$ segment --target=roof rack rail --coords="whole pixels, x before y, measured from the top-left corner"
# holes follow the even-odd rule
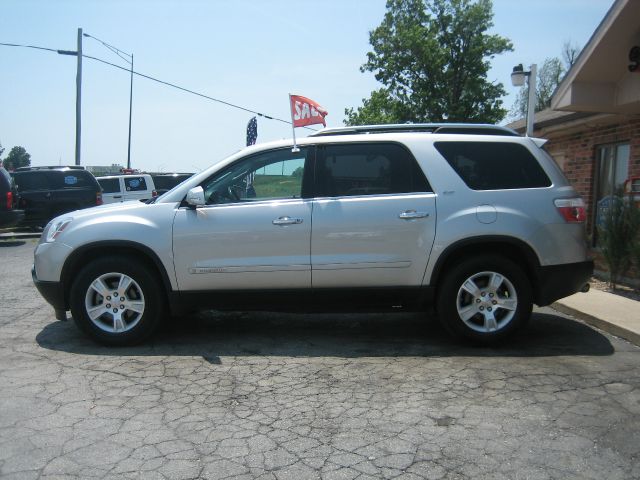
[[[395,124],[373,125],[344,127],[323,129],[309,136],[330,136],[385,133],[400,133],[413,132],[422,133],[486,135],[519,136],[517,132],[509,128],[490,124],[439,123],[414,124],[409,123],[405,124]]]
[[[69,166],[65,165],[58,165],[54,166],[38,166],[20,167],[15,170],[17,172],[22,171],[45,170],[71,169],[76,170],[85,170],[85,166],[73,165]]]

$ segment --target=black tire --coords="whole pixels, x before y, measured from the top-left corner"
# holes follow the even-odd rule
[[[123,256],[108,256],[92,261],[80,271],[72,285],[70,293],[70,305],[72,316],[78,328],[100,344],[111,346],[122,346],[140,343],[151,335],[161,322],[164,314],[166,300],[162,286],[150,269],[133,257]],[[89,308],[94,307],[90,316]]]
[[[530,282],[521,267],[510,260],[497,255],[480,255],[466,258],[446,272],[438,292],[437,307],[439,319],[448,331],[457,337],[465,338],[479,344],[495,344],[507,338],[526,325],[531,315],[532,307],[532,291]]]

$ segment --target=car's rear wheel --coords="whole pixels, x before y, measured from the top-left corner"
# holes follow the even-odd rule
[[[532,296],[530,283],[523,271],[516,263],[499,256],[492,255],[476,258],[467,258],[447,272],[439,292],[438,305],[438,316],[447,329],[455,335],[467,338],[479,343],[493,343],[508,337],[526,324],[530,317],[532,309]]]
[[[131,257],[117,257],[113,256],[94,260],[81,270],[72,286],[70,294],[70,304],[72,315],[77,326],[92,338],[100,343],[108,345],[128,345],[140,342],[152,334],[160,322],[164,311],[164,298],[162,287],[148,267]]]

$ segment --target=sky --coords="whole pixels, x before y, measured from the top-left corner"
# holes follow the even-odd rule
[[[385,0],[198,0],[135,0],[0,0],[0,42],[41,46],[56,49],[77,50],[77,28],[134,56],[134,70],[194,91],[271,116],[290,120],[288,93],[300,94],[319,102],[328,112],[327,127],[343,126],[345,108],[356,107],[379,86],[372,73],[359,71],[370,49],[369,32],[381,23],[385,12]],[[131,167],[149,171],[198,172],[244,147],[246,140],[246,126],[253,114],[134,76],[131,148]],[[23,146],[31,154],[32,166],[74,164],[75,138],[76,57],[46,51],[0,46],[0,142],[7,155],[13,146]],[[490,31],[511,39],[515,50],[493,58],[488,80],[503,83],[506,90],[505,107],[512,108],[517,90],[509,82],[514,64],[542,64],[545,58],[559,55],[566,40],[583,47],[610,7],[614,0],[494,0],[494,26]],[[84,58],[82,85],[82,138],[81,161],[83,165],[127,164],[130,73]],[[292,137],[291,125],[258,117],[258,143]],[[83,38],[83,53],[129,68],[128,64],[92,38]],[[304,129],[295,130],[298,138],[312,133]]]

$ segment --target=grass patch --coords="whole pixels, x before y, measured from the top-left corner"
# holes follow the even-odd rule
[[[256,175],[253,184],[257,198],[290,198],[299,197],[301,193],[301,188],[302,178],[293,176],[271,175]]]

